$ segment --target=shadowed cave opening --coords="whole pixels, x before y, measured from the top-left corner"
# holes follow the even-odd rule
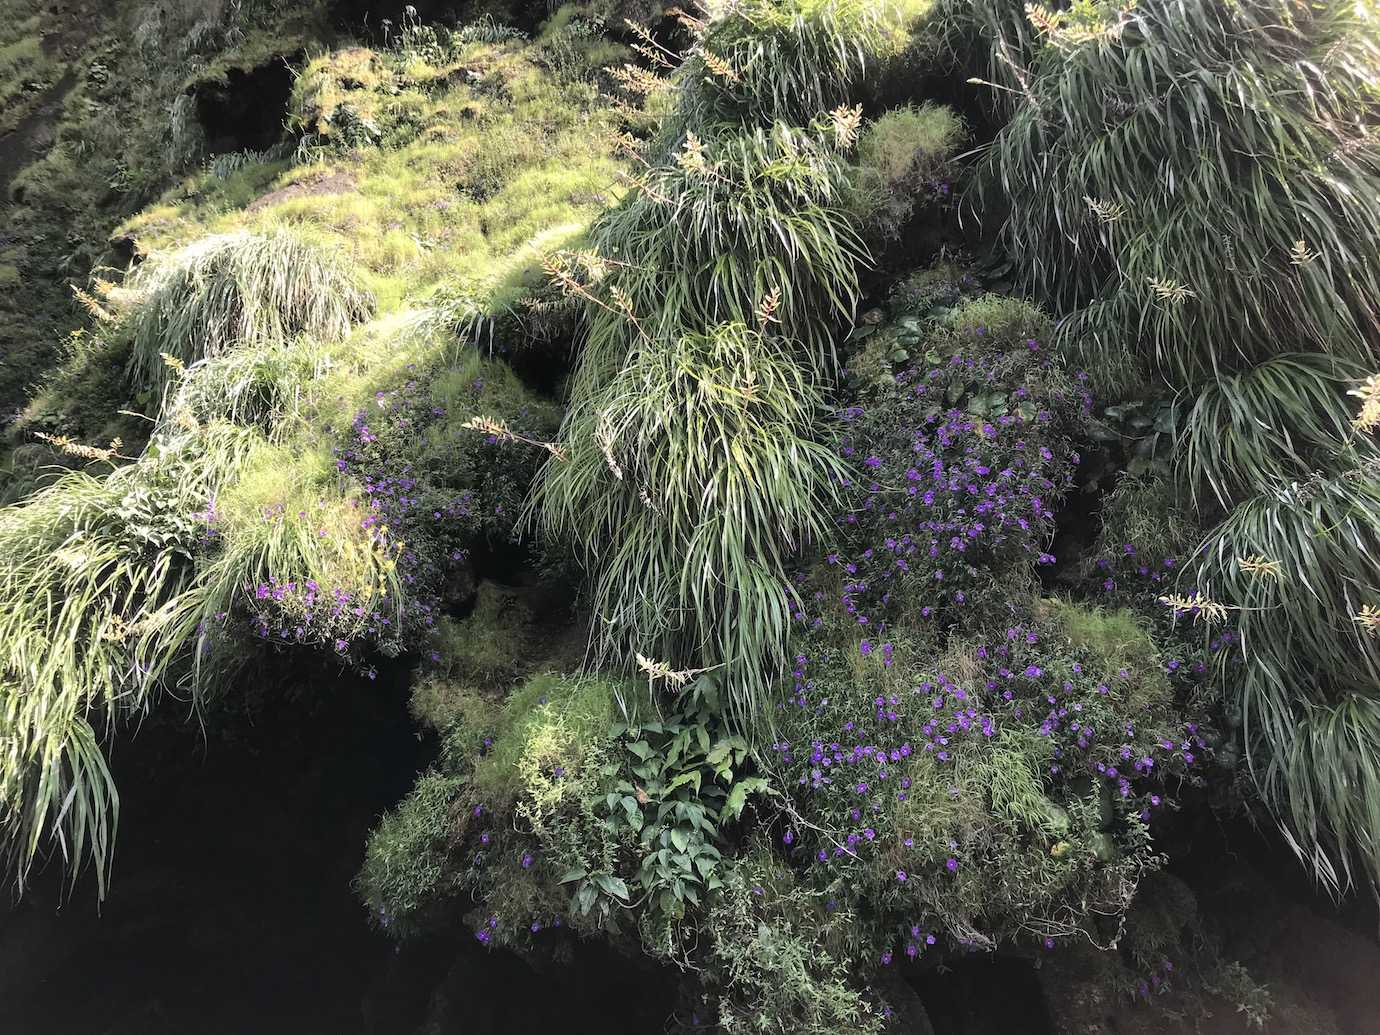
[[[192,88],[197,120],[204,133],[207,153],[213,155],[245,151],[264,151],[282,138],[294,76],[287,57],[278,56],[251,69],[231,69],[223,80],[204,82]]]

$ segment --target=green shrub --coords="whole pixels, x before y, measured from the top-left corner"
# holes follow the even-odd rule
[[[934,946],[986,946],[1067,938],[1082,931],[1100,943],[1107,937],[1101,918],[1123,914],[1139,877],[1158,867],[1147,826],[1177,780],[1194,772],[1203,761],[1207,730],[1181,716],[1179,694],[1191,678],[1176,666],[1173,684],[1147,634],[1130,616],[1092,613],[1066,602],[1050,602],[1010,616],[1007,631],[977,642],[952,639],[940,652],[893,626],[885,634],[821,630],[796,642],[795,685],[767,771],[773,788],[799,788],[776,816],[777,829],[804,880],[835,897],[842,907],[876,918],[872,928],[886,953],[867,962],[886,966],[899,952],[918,957]]]
[[[848,956],[838,948],[854,919],[846,912],[826,903],[826,895],[798,884],[790,869],[772,857],[766,846],[759,845],[726,868],[723,889],[706,916],[704,925],[709,942],[702,982],[717,1010],[717,1026],[726,1033],[755,1032],[812,1035],[840,1032],[873,1033],[883,1031],[884,1011],[857,985]]]
[[[428,909],[454,891],[456,875],[448,850],[454,810],[463,781],[458,777],[429,772],[421,776],[403,803],[385,815],[368,837],[363,866],[356,880],[356,886],[375,923],[399,937],[416,931],[422,926]]]
[[[908,314],[887,325],[868,327],[849,363],[851,393],[837,450],[851,469],[832,541],[836,548],[809,575],[816,600],[844,599],[847,612],[827,619],[853,625],[891,623],[899,614],[917,618],[931,630],[1001,621],[1004,600],[1030,584],[1036,566],[1054,560],[1047,552],[1057,503],[1068,488],[1076,455],[1071,447],[1088,401],[1082,389],[1045,350],[1051,326],[1037,309],[1014,299],[983,295],[924,318]],[[796,617],[824,621],[820,606],[807,601]]]
[[[961,119],[948,107],[927,103],[917,106],[911,105],[886,111],[864,129],[857,144],[858,183],[873,211],[868,219],[878,225],[884,236],[894,236],[910,217],[918,201],[926,196],[941,198],[948,196],[955,153],[967,134]]]

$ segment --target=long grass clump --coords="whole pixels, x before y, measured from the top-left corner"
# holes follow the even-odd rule
[[[127,318],[133,345],[129,371],[139,387],[161,389],[169,380],[170,362],[185,364],[221,354],[238,345],[286,340],[302,333],[323,340],[338,340],[374,311],[373,297],[359,285],[345,260],[285,230],[258,235],[242,231],[205,238],[163,260],[155,260],[143,266],[128,285],[132,308]]]
[[[551,463],[540,497],[549,531],[578,545],[599,574],[593,593],[601,655],[615,663],[638,654],[689,666],[731,669],[734,704],[746,713],[768,692],[770,670],[759,663],[765,649],[784,650],[793,608],[783,570],[793,550],[821,534],[835,503],[843,466],[818,439],[826,411],[820,387],[796,359],[791,342],[729,323],[702,335],[687,334],[672,344],[639,350],[599,396],[600,410],[582,412],[574,429],[567,423],[568,460]]]
[[[1372,24],[1355,4],[1260,0],[1231,5],[1165,0],[1126,6],[1104,3],[1057,14],[1034,6],[1029,16],[1003,0],[976,0],[969,8],[991,45],[993,75],[1010,118],[986,153],[983,178],[1010,202],[1001,238],[1029,288],[1062,311],[1078,310],[1065,325],[1065,341],[1086,351],[1102,372],[1128,383],[1159,373],[1180,387],[1259,363],[1281,351],[1317,350],[1364,362],[1380,339],[1380,248],[1373,230],[1380,218],[1380,150],[1369,127],[1380,113],[1380,50]]]
[[[401,588],[393,550],[381,534],[363,530],[360,512],[335,484],[328,458],[315,465],[265,440],[262,428],[219,421],[202,423],[183,405],[173,406],[142,457],[103,476],[74,471],[0,514],[0,702],[0,845],[21,889],[35,858],[56,849],[73,874],[91,860],[104,894],[119,800],[99,745],[120,723],[145,712],[165,692],[176,692],[197,707],[247,656],[236,632],[245,623],[261,638],[333,646],[400,626]],[[319,585],[322,602],[314,609],[303,587]],[[328,618],[336,589],[350,595]]]
[[[1298,852],[1322,881],[1337,891],[1349,885],[1358,866],[1372,882],[1380,882],[1380,823],[1380,774],[1373,748],[1380,706],[1380,574],[1373,560],[1380,549],[1380,477],[1373,463],[1336,477],[1320,478],[1237,506],[1209,537],[1191,576],[1204,594],[1227,607],[1247,664],[1232,668],[1230,652],[1221,652],[1222,677],[1234,683],[1248,763],[1267,803],[1275,810]]]
[[[1262,487],[1281,486],[1306,479],[1316,470],[1340,470],[1354,458],[1374,455],[1374,443],[1367,437],[1354,435],[1346,393],[1348,385],[1360,380],[1362,368],[1322,353],[1281,354],[1245,371],[1215,378],[1198,388],[1179,429],[1176,459],[1179,476],[1202,504],[1216,503],[1225,509],[1258,493]]]
[[[577,364],[561,438],[562,455],[548,461],[533,498],[544,529],[583,547],[600,617],[594,643],[605,662],[629,669],[637,656],[681,670],[715,669],[728,689],[728,707],[740,723],[767,712],[782,663],[791,608],[785,566],[790,552],[819,533],[841,474],[822,446],[823,380],[833,371],[833,330],[850,320],[860,297],[859,277],[870,261],[850,207],[853,182],[846,160],[862,113],[844,105],[867,63],[891,44],[883,7],[855,0],[755,0],[713,16],[673,80],[673,108],[624,200],[591,230],[591,249],[550,264],[554,279],[586,305],[588,332]]]

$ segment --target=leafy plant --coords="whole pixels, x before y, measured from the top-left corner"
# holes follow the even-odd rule
[[[603,798],[613,830],[625,825],[643,851],[630,892],[646,903],[645,910],[653,916],[643,924],[654,928],[659,918],[675,922],[685,917],[687,907],[701,908],[720,887],[722,827],[739,818],[749,795],[766,789],[765,779],[740,773],[749,757],[749,745],[742,736],[723,734],[715,719],[721,710],[715,679],[704,675],[681,694],[673,711],[664,719],[614,724],[609,734],[626,755],[620,759],[616,750],[603,772],[615,781]],[[627,901],[626,886],[615,878],[572,871],[562,881],[577,881],[573,901],[582,912],[589,912],[599,891]]]

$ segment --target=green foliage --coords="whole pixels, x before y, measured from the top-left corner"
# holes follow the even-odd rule
[[[127,289],[134,294],[128,332],[134,339],[130,370],[140,388],[160,388],[167,380],[169,364],[164,355],[184,364],[220,354],[238,345],[285,340],[302,333],[326,341],[345,337],[353,325],[372,314],[374,299],[358,286],[342,259],[290,234],[281,232],[263,236],[242,233],[206,238],[166,260],[142,265]]]
[[[462,779],[433,772],[423,774],[403,802],[384,816],[368,837],[364,864],[354,883],[376,923],[401,935],[418,930],[429,906],[452,890],[456,874],[447,851],[455,804],[462,785]]]
[[[1225,509],[1265,488],[1304,480],[1315,470],[1336,470],[1359,453],[1364,458],[1375,454],[1375,443],[1367,437],[1352,434],[1350,409],[1345,394],[1348,382],[1360,381],[1366,371],[1351,363],[1323,354],[1280,354],[1240,374],[1219,377],[1201,387],[1179,433],[1179,474],[1198,497],[1210,489],[1217,502]]]
[[[842,156],[843,136],[825,113],[842,102],[867,63],[894,45],[880,6],[830,0],[823,3],[753,3],[719,11],[703,28],[700,48],[673,77],[671,110],[630,193],[591,232],[593,248],[552,266],[557,281],[585,303],[590,328],[574,375],[561,444],[571,459],[549,461],[535,499],[543,527],[557,539],[573,539],[588,556],[603,659],[627,665],[638,652],[682,670],[724,667],[727,702],[739,720],[766,712],[784,644],[791,600],[782,590],[786,557],[816,534],[833,503],[839,468],[818,440],[821,378],[834,360],[832,328],[852,316],[868,256],[852,214],[856,190]]]
[[[828,330],[851,316],[858,299],[858,276],[869,260],[847,207],[852,186],[840,156],[820,135],[778,121],[766,127],[691,127],[700,144],[677,141],[677,157],[644,173],[644,186],[601,220],[591,237],[605,265],[588,272],[594,297],[590,333],[578,376],[584,381],[608,378],[623,354],[647,337],[706,331],[712,325],[731,322],[757,325],[761,304],[774,292],[779,293],[771,321],[778,332],[801,341],[807,356],[822,364],[832,353]]]
[[[387,56],[386,68],[423,98],[422,118],[387,150],[369,148],[338,167],[287,167],[271,155],[242,155],[233,168],[202,170],[122,229],[149,258],[130,278],[99,291],[120,322],[76,338],[70,361],[29,415],[26,427],[56,433],[91,473],[66,476],[26,505],[0,511],[0,536],[14,561],[1,591],[7,631],[0,671],[3,739],[0,785],[7,848],[20,876],[50,834],[64,841],[72,868],[95,856],[104,888],[116,802],[97,747],[100,737],[174,688],[199,706],[259,644],[314,646],[371,672],[372,655],[418,646],[439,611],[441,590],[466,578],[465,554],[483,538],[512,536],[539,452],[517,441],[491,441],[464,426],[475,415],[491,416],[546,439],[555,431],[557,409],[525,388],[497,356],[521,345],[521,319],[487,341],[489,359],[457,340],[458,311],[490,316],[525,311],[544,256],[579,239],[615,166],[606,154],[605,117],[589,84],[557,84],[522,46],[470,44],[429,65],[423,34]],[[497,646],[487,644],[434,675],[431,714],[460,710],[472,718],[495,711],[465,680],[502,678]],[[147,421],[133,434],[107,420],[131,401],[121,387],[127,363],[165,393],[134,400],[152,415],[152,440],[141,453]],[[81,440],[106,427],[128,443],[112,449],[83,446]],[[480,785],[499,786],[507,776],[487,768]],[[108,478],[100,466],[138,456]],[[448,757],[473,747],[448,736]],[[480,78],[453,74],[463,60]],[[515,142],[497,156],[496,138]]]
[[[680,111],[670,117],[665,130],[669,146],[676,146],[686,127],[695,130],[721,121],[740,122],[747,126],[767,126],[778,120],[802,126],[850,98],[870,65],[896,48],[900,12],[892,6],[860,0],[752,0],[721,12],[708,23],[701,45],[702,54],[689,57],[680,73],[681,93]],[[715,72],[705,55],[722,62],[729,74]]]
[[[1139,877],[1159,866],[1145,823],[1176,778],[1190,771],[1198,743],[1181,722],[1177,698],[1146,631],[1129,615],[1089,612],[1067,602],[1047,602],[994,641],[951,641],[941,655],[893,627],[884,649],[857,642],[856,633],[822,631],[797,643],[796,688],[767,772],[773,787],[804,787],[780,808],[785,840],[811,884],[837,898],[841,906],[876,917],[870,929],[884,945],[903,946],[910,957],[926,952],[925,933],[973,947],[1067,937],[1081,930],[1102,944],[1106,936],[1098,917],[1124,914]]]
[[[967,135],[960,118],[948,107],[927,103],[888,110],[866,126],[857,143],[858,184],[876,210],[871,217],[885,236],[894,236],[911,215],[918,199],[927,194],[947,193],[947,184],[940,182],[950,177],[956,151]]]
[[[486,581],[478,587],[472,612],[460,622],[444,618],[438,623],[437,633],[432,642],[432,649],[440,658],[435,671],[446,680],[460,680],[480,686],[501,686],[506,678],[510,679],[531,652],[527,642],[531,632],[532,617],[520,596]]]
[[[853,467],[833,541],[838,550],[808,574],[817,599],[845,599],[852,609],[820,618],[853,626],[861,616],[873,624],[918,616],[935,629],[1004,621],[1005,601],[1033,581],[1036,564],[1047,563],[1054,505],[1068,488],[1074,457],[1072,445],[1088,402],[1085,392],[1042,347],[1051,329],[1046,317],[1027,303],[999,296],[983,295],[854,330],[848,368],[850,391],[838,452]],[[821,610],[813,605],[803,609],[813,618]]]
[[[740,816],[750,794],[765,790],[766,782],[759,777],[741,775],[750,750],[741,735],[722,736],[715,718],[720,711],[716,681],[703,677],[681,694],[669,716],[615,724],[610,730],[612,758],[603,771],[610,780],[602,803],[609,832],[633,836],[642,858],[628,883],[632,894],[644,903],[639,921],[647,950],[671,954],[680,940],[674,930],[690,908],[700,909],[720,888],[722,829]],[[582,913],[588,913],[599,898],[598,877],[572,871],[563,877],[562,883],[574,882],[574,905]]]
[[[982,1],[972,5],[973,16],[992,44],[994,78],[1011,90],[998,93],[1011,116],[988,151],[984,174],[1011,204],[1002,240],[1029,285],[1058,308],[1084,307],[1067,322],[1065,341],[1088,352],[1104,380],[1163,371],[1180,387],[1258,364],[1282,350],[1314,349],[1365,362],[1374,346],[1380,286],[1374,228],[1380,218],[1379,172],[1365,126],[1377,114],[1376,78],[1380,63],[1368,17],[1351,3],[1329,2],[1306,8],[1280,0],[1254,0],[1225,9],[1168,3],[1095,4],[1052,16],[1041,9],[1026,17],[1012,3]]]
[[[1156,565],[1168,558],[1177,562],[1188,555],[1199,542],[1201,532],[1187,503],[1176,495],[1174,485],[1166,476],[1150,474],[1135,475],[1128,472],[1119,477],[1111,491],[1102,498],[1101,527],[1092,553],[1102,557],[1149,557]],[[1124,548],[1130,544],[1137,555],[1127,555]]]
[[[1065,312],[1063,339],[1086,354],[1102,380],[1124,387],[1158,374],[1187,396],[1179,406],[1139,415],[1175,441],[1175,465],[1195,500],[1211,499],[1228,511],[1192,569],[1193,589],[1233,616],[1240,633],[1245,669],[1227,672],[1241,655],[1223,650],[1219,664],[1257,785],[1314,873],[1333,890],[1350,884],[1353,864],[1380,876],[1373,746],[1376,652],[1364,618],[1380,584],[1374,549],[1373,443],[1352,433],[1345,383],[1371,372],[1377,343],[1377,225],[1380,173],[1369,131],[1380,113],[1373,11],[1363,5],[1255,0],[1233,6],[1095,3],[1057,12],[982,0],[968,10],[988,40],[1007,122],[985,156],[984,179],[1010,202],[1001,240],[1031,288]],[[1141,472],[1153,469],[1154,435],[1141,441]]]
[[[823,420],[823,399],[815,380],[795,359],[789,343],[736,324],[639,349],[601,392],[566,420],[565,443],[569,459],[549,463],[539,498],[547,530],[582,547],[596,571],[594,604],[601,621],[597,636],[605,657],[617,662],[639,652],[674,665],[727,666],[730,704],[741,715],[765,703],[773,662],[784,646],[791,611],[779,577],[789,553],[823,530],[822,518],[831,510],[840,469],[826,448],[812,440]]]
[[[837,948],[854,917],[842,910],[826,905],[824,894],[799,884],[790,869],[772,857],[766,846],[758,844],[726,868],[723,887],[704,921],[709,940],[704,985],[717,1000],[719,1028],[727,1033],[767,1033],[817,1035],[846,1031],[860,1035],[882,1031],[883,1013],[853,980],[849,958]]]
[[[1380,846],[1374,841],[1380,826],[1380,774],[1375,765],[1380,708],[1374,689],[1380,677],[1380,640],[1365,620],[1364,608],[1380,603],[1380,579],[1373,561],[1380,549],[1380,483],[1371,467],[1334,477],[1321,478],[1240,504],[1209,534],[1192,572],[1193,583],[1212,600],[1228,608],[1247,665],[1228,674],[1238,689],[1234,699],[1252,773],[1266,801],[1280,817],[1299,854],[1323,882],[1335,890],[1349,886],[1356,866],[1373,881],[1380,880]],[[1231,654],[1220,660],[1225,678]]]
[[[244,433],[222,428],[203,436],[184,435],[165,442],[157,461],[145,467],[125,467],[105,479],[74,472],[18,507],[0,512],[0,544],[6,561],[0,580],[0,813],[8,862],[22,885],[32,859],[50,833],[74,873],[91,857],[99,861],[98,882],[104,888],[118,800],[90,718],[138,714],[155,696],[161,680],[192,653],[200,613],[189,624],[192,581],[186,562],[205,526],[192,515],[205,510],[227,468],[237,463],[251,442]]]

